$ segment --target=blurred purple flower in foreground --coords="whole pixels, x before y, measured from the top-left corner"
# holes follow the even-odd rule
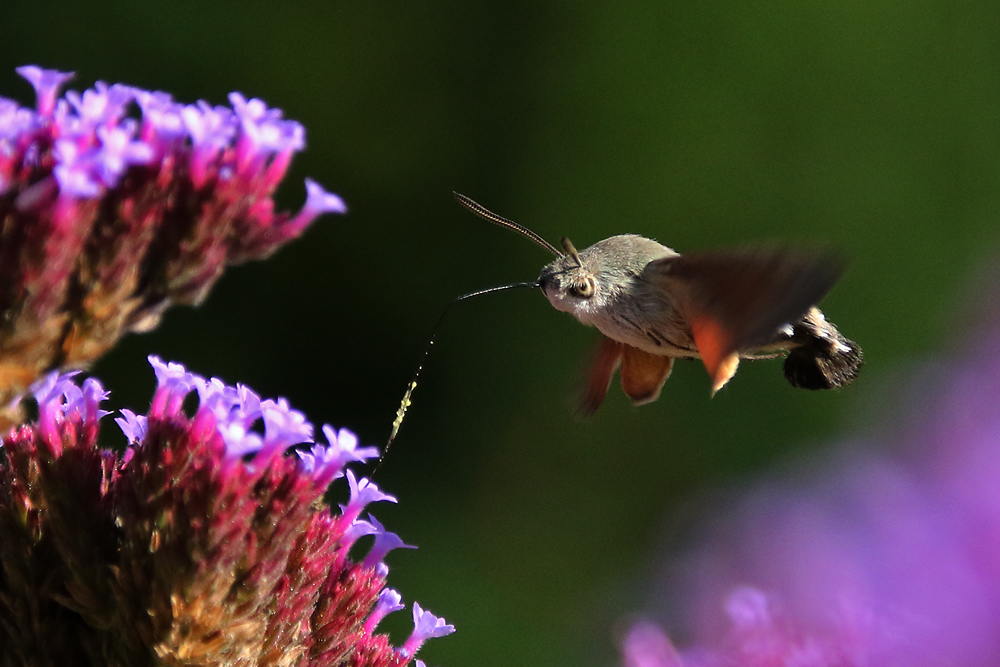
[[[452,633],[453,627],[413,604],[414,630],[399,649],[374,630],[385,615],[403,608],[399,593],[385,587],[387,551],[405,544],[371,517],[359,518],[369,503],[396,500],[365,479],[358,480],[344,465],[376,457],[376,449],[360,447],[351,432],[323,427],[328,444],[313,443],[312,426],[283,400],[263,400],[246,387],[203,378],[150,357],[159,384],[146,416],[123,410],[116,420],[130,443],[121,453],[98,447],[100,404],[108,395],[95,378],[75,384],[72,375],[50,374],[32,388],[38,407],[38,422],[15,428],[0,444],[0,665],[289,665],[406,666],[426,639]],[[322,502],[330,482],[343,476],[349,484],[349,498],[335,515]],[[359,561],[349,555],[356,539],[374,535],[374,544]],[[181,408],[190,392],[197,392],[198,406],[190,418]]]
[[[342,200],[307,180],[307,201],[298,215],[275,214],[272,194],[284,176],[294,153],[304,148],[304,128],[258,100],[230,94],[231,108],[175,103],[168,94],[101,82],[81,93],[70,91],[60,98],[59,90],[72,75],[27,65],[17,71],[34,86],[38,103],[33,111],[0,96],[0,314],[0,404],[7,404],[49,369],[83,367],[109,349],[125,332],[151,330],[169,305],[200,303],[227,265],[267,256],[298,235],[321,213],[346,211]]]
[[[678,651],[656,624],[643,620],[630,627],[623,640],[623,663],[628,667],[711,667],[727,665],[746,667],[855,667],[1000,666],[1000,313],[993,307],[990,320],[962,356],[912,377],[910,414],[889,439],[896,456],[871,454],[887,448],[859,441],[847,455],[814,478],[764,486],[740,501],[740,508],[671,574],[668,596],[681,601],[678,616],[687,620],[671,629],[693,647]]]

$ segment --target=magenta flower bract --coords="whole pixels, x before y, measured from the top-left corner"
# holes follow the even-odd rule
[[[227,265],[268,256],[284,243],[300,235],[320,213],[346,211],[343,201],[307,179],[307,202],[298,214],[275,213],[272,195],[285,174],[292,156],[304,147],[304,128],[258,100],[231,94],[232,107],[175,103],[168,94],[101,82],[81,93],[70,91],[59,98],[59,90],[72,75],[30,66],[17,69],[36,89],[36,109],[26,109],[11,100],[0,98],[0,271],[0,406],[8,403],[48,370],[86,366],[116,343],[123,333],[153,329],[168,305],[200,303]],[[18,418],[8,418],[4,429]]]
[[[623,639],[623,663],[628,667],[931,667],[991,667],[1000,664],[1000,314],[993,294],[990,320],[962,355],[912,375],[907,416],[882,438],[890,448],[861,440],[844,449],[848,452],[811,477],[763,485],[739,500],[738,509],[710,533],[688,556],[671,566],[663,595],[675,600],[677,622],[671,630],[689,639],[679,652],[658,625],[645,620],[635,623]]]
[[[313,443],[312,425],[283,400],[264,400],[246,387],[203,378],[150,357],[159,383],[147,415],[122,410],[118,422],[129,443],[121,452],[99,448],[101,405],[108,395],[94,378],[77,385],[72,374],[50,374],[33,387],[39,420],[12,430],[0,443],[0,665],[214,665],[405,666],[426,639],[452,633],[453,627],[413,603],[413,633],[397,649],[376,628],[384,616],[403,608],[399,593],[385,587],[388,570],[383,559],[390,550],[405,544],[373,518],[358,518],[371,503],[396,500],[344,467],[377,456],[376,448],[361,447],[351,432],[324,427],[327,443]],[[346,476],[350,494],[338,513],[331,513],[322,499],[331,481]],[[352,556],[356,539],[373,534],[375,542],[366,555]],[[198,392],[198,406],[190,417],[181,407],[191,392]]]

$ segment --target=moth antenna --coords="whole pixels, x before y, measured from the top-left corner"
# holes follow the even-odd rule
[[[536,233],[524,226],[490,211],[470,198],[457,192],[453,192],[455,199],[463,206],[476,215],[492,223],[519,233],[537,244],[557,257],[562,257],[563,253],[550,243]]]
[[[393,421],[390,434],[379,458],[369,476],[370,479],[374,479],[375,474],[380,468],[386,456],[391,445],[397,436],[411,402],[412,396],[433,345],[442,322],[452,306],[459,302],[475,297],[487,294],[516,288],[529,287],[536,288],[541,286],[539,282],[523,282],[488,288],[460,296],[447,303],[436,323],[421,356],[420,361],[408,385],[397,411],[395,420]]]
[[[582,265],[578,252],[568,237],[562,237],[561,243],[565,251],[565,255],[567,255],[574,260],[577,268],[581,267]]]

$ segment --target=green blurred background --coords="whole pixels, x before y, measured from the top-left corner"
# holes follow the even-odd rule
[[[595,335],[529,291],[500,294],[459,305],[444,323],[409,416],[377,481],[400,498],[399,506],[376,507],[377,517],[420,550],[392,554],[390,584],[458,626],[457,635],[429,643],[420,656],[432,665],[607,665],[616,663],[615,628],[629,614],[662,604],[644,594],[663,549],[678,548],[697,523],[696,499],[707,489],[730,489],[787,461],[821,459],[837,434],[866,429],[900,392],[899,369],[953,341],[959,302],[978,268],[995,256],[1000,197],[1000,4],[986,0],[931,0],[804,3],[517,1],[181,2],[6,2],[0,51],[0,94],[32,103],[31,89],[12,72],[21,63],[77,71],[76,89],[99,79],[170,91],[178,100],[223,103],[229,90],[261,97],[307,127],[308,144],[278,196],[282,208],[298,208],[304,196],[302,177],[313,177],[348,201],[349,216],[321,218],[306,236],[269,260],[230,270],[201,308],[172,310],[156,333],[128,338],[94,369],[113,391],[113,406],[145,407],[154,383],[144,357],[153,352],[202,373],[249,384],[266,396],[285,396],[315,422],[353,428],[367,444],[381,444],[431,328],[448,299],[479,288],[534,278],[548,258],[537,246],[468,215],[450,197],[455,189],[555,240],[569,234],[580,248],[617,232],[649,235],[681,251],[767,239],[830,241],[852,259],[850,269],[823,306],[845,334],[863,344],[868,362],[859,382],[843,392],[808,393],[786,385],[778,362],[749,363],[713,401],[700,364],[679,364],[657,403],[635,410],[615,387],[595,419],[574,420],[570,399]],[[406,611],[387,624],[400,642],[410,626]]]

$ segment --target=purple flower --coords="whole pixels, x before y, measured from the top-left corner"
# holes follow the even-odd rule
[[[645,619],[633,625],[623,639],[623,663],[629,667],[803,666],[814,667],[915,667],[956,665],[982,667],[1000,664],[1000,365],[1000,312],[994,307],[990,320],[963,355],[913,376],[915,402],[882,446],[862,439],[809,477],[766,483],[746,494],[726,521],[714,527],[687,556],[671,566],[666,589],[685,620],[670,629],[690,638],[690,647],[677,651],[662,630]]]
[[[98,128],[104,124],[115,125],[125,113],[127,105],[134,99],[136,91],[130,87],[118,84],[109,87],[104,82],[98,81],[93,88],[80,93],[71,90],[66,93],[66,99],[75,112],[76,118],[81,126]]]
[[[150,163],[153,159],[153,150],[146,142],[133,140],[134,129],[122,127],[106,128],[100,127],[95,131],[100,142],[100,148],[95,159],[97,171],[103,185],[107,187],[113,187],[130,166],[137,165],[144,165]]]
[[[401,652],[407,655],[413,655],[427,639],[447,636],[455,631],[454,625],[447,624],[443,618],[437,617],[428,611],[423,610],[417,603],[413,603],[413,611],[414,629],[402,648]]]
[[[36,90],[36,109],[23,108],[11,100],[0,99],[0,218],[5,224],[0,249],[0,314],[6,323],[0,341],[0,371],[6,379],[0,393],[0,405],[6,405],[50,369],[84,367],[112,347],[125,332],[154,329],[164,311],[173,304],[196,304],[203,300],[227,265],[265,257],[301,234],[319,214],[346,211],[341,199],[307,180],[307,201],[298,214],[275,213],[272,195],[286,173],[291,158],[305,146],[304,128],[258,100],[232,94],[233,108],[178,104],[168,94],[98,81],[91,89],[58,94],[71,75],[30,66],[17,69]],[[8,414],[0,423],[3,429],[19,420],[18,414]]]
[[[97,446],[103,401],[109,396],[95,379],[75,383],[73,374],[50,374],[34,385],[39,421],[12,430],[0,446],[0,663],[133,665],[143,663],[392,666],[408,665],[424,640],[449,634],[454,628],[414,604],[414,631],[398,650],[374,630],[387,614],[403,609],[399,593],[385,587],[385,554],[403,543],[371,517],[369,523],[331,514],[321,501],[331,478],[343,474],[343,464],[366,457],[330,457],[318,468],[295,456],[232,456],[232,450],[253,453],[263,442],[284,448],[311,432],[311,425],[284,401],[262,400],[247,388],[200,377],[175,364],[150,357],[159,385],[147,416],[122,409],[118,422],[130,443],[122,454]],[[259,416],[273,410],[281,415],[261,433],[245,428],[249,446],[226,438],[233,435],[206,425],[225,422],[226,415]],[[390,499],[366,479],[358,480],[347,470],[351,499],[346,506],[353,515],[366,503]],[[352,558],[353,526],[363,525],[376,539],[368,554]],[[348,451],[368,453],[348,431],[335,434]],[[191,417],[183,411],[183,398],[197,387],[199,403]]]
[[[273,449],[281,452],[296,444],[313,442],[313,427],[301,412],[292,409],[285,398],[261,401],[259,409],[265,426],[265,433],[263,444],[264,449]]]
[[[143,415],[138,415],[130,410],[124,408],[119,410],[121,417],[115,418],[115,421],[128,439],[130,445],[133,445],[144,439],[147,431],[147,418]]]
[[[369,634],[373,632],[382,619],[390,613],[401,610],[405,608],[401,601],[401,596],[396,590],[385,588],[380,594],[376,605],[365,621],[365,629]]]
[[[623,660],[623,667],[682,667],[681,659],[671,642],[658,626],[648,621],[638,621],[631,626],[622,644]]]
[[[307,200],[303,208],[297,216],[290,221],[290,225],[299,228],[305,228],[318,216],[325,213],[346,213],[346,206],[339,196],[325,191],[318,183],[306,178]]]
[[[374,483],[367,479],[357,480],[352,471],[347,470],[346,474],[349,486],[350,496],[348,504],[340,506],[342,519],[349,522],[353,522],[369,503],[385,501],[395,503],[397,498],[380,491]]]
[[[36,66],[23,66],[16,69],[17,73],[26,79],[34,88],[36,93],[38,113],[42,116],[50,116],[55,108],[57,94],[61,86],[73,77],[74,73],[64,73],[53,70],[46,70]]]
[[[302,461],[305,468],[312,474],[328,476],[331,480],[339,476],[341,471],[347,463],[356,462],[361,462],[378,457],[378,450],[373,447],[357,447],[358,441],[357,437],[345,428],[337,431],[330,425],[324,425],[322,430],[330,445],[315,444],[308,452],[300,450],[296,452]]]
[[[373,526],[374,530],[372,534],[375,536],[374,543],[363,561],[363,565],[370,567],[374,567],[383,562],[387,554],[391,551],[398,548],[403,548],[414,549],[414,546],[405,544],[401,538],[396,534],[385,530],[384,526],[378,521],[373,516],[369,515],[369,523]]]

